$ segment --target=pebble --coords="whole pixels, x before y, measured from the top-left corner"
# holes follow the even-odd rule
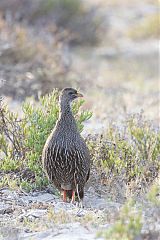
[[[5,214],[9,214],[13,212],[14,210],[11,205],[3,204],[0,203],[0,214],[3,214],[1,215]]]

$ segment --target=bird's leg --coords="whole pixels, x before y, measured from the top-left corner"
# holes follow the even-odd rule
[[[83,201],[82,199],[79,203],[79,208],[83,209]]]
[[[67,197],[66,190],[63,190],[63,201],[66,202],[67,201]]]
[[[81,200],[76,203],[76,207],[80,208],[78,209],[83,209],[83,201]]]
[[[75,191],[73,189],[72,194],[71,204],[72,203],[76,202],[75,201]]]

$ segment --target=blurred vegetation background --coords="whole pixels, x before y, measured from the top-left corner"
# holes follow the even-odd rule
[[[41,155],[44,143],[55,123],[58,117],[58,98],[59,92],[54,88],[74,87],[80,89],[86,100],[73,103],[73,110],[79,129],[85,137],[92,159],[91,177],[86,195],[90,194],[88,204],[93,200],[97,203],[96,195],[107,202],[124,204],[121,210],[114,205],[110,212],[103,212],[104,216],[94,218],[88,215],[81,220],[91,223],[98,228],[101,221],[108,226],[113,221],[110,228],[98,234],[105,239],[158,239],[159,233],[159,220],[160,189],[159,185],[160,173],[160,133],[159,129],[160,115],[159,103],[160,89],[158,65],[159,61],[158,44],[159,30],[159,6],[156,0],[131,1],[127,0],[77,0],[0,0],[0,189],[7,186],[11,189],[29,192],[43,189],[54,192],[44,174],[41,164]],[[51,213],[52,219],[51,224],[53,227],[53,221],[63,222],[63,216]],[[68,219],[66,212],[64,218],[67,223],[76,218]],[[127,202],[131,196],[135,201]],[[41,222],[38,217],[38,223],[41,230]],[[139,203],[142,209],[139,209]]]
[[[93,121],[97,120],[94,128],[98,129],[107,125],[108,121],[122,120],[128,114],[143,110],[148,119],[153,121],[157,127],[159,121],[158,106],[159,85],[158,78],[158,41],[159,29],[158,12],[158,2],[154,0],[133,1],[121,0],[108,1],[102,0],[87,1],[79,0],[8,0],[0,0],[0,78],[6,82],[0,89],[1,93],[10,105],[12,109],[18,109],[19,102],[29,96],[33,96],[37,99],[39,95],[51,92],[53,88],[62,88],[67,86],[71,86],[79,88],[85,93],[86,103],[85,108],[88,107],[93,111]],[[89,126],[93,129],[93,123]]]

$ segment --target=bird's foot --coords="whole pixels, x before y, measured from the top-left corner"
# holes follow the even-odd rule
[[[83,201],[81,200],[77,202],[76,203],[76,207],[81,208],[79,209],[83,209]]]

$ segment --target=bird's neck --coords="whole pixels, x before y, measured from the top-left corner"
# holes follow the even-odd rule
[[[72,125],[76,126],[76,122],[72,112],[70,103],[66,101],[67,102],[62,102],[60,103],[60,107],[59,120],[65,124],[67,125],[70,124],[68,125]]]
[[[71,107],[69,102],[67,101],[62,101],[64,102],[60,102],[60,112],[59,116],[62,117],[67,115],[71,116],[72,115],[73,117]]]

